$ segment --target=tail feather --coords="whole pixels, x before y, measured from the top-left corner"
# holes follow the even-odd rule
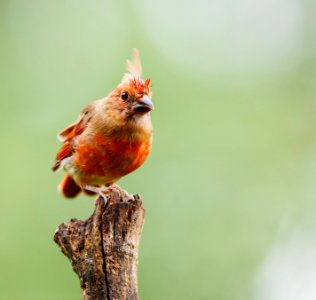
[[[71,177],[67,174],[66,174],[58,186],[58,190],[66,197],[69,198],[75,198],[81,191],[81,189]]]

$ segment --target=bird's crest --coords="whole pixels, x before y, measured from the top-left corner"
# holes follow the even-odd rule
[[[140,56],[138,49],[134,48],[132,52],[132,58],[131,60],[127,60],[127,71],[134,77],[136,77],[141,78],[142,72],[142,67],[141,63]]]
[[[122,78],[122,83],[126,83],[127,82],[130,84],[141,93],[145,90],[150,88],[150,79],[146,79],[144,82],[141,78],[142,74],[142,66],[140,56],[138,49],[134,48],[132,52],[132,58],[131,60],[127,60],[127,73],[125,73],[123,79]]]

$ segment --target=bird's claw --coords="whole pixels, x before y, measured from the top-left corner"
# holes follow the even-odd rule
[[[128,192],[121,188],[117,185],[115,184],[113,184],[106,188],[106,189],[108,193],[112,192],[112,195],[115,194],[114,198],[119,200],[120,201],[128,201],[131,197],[131,196]]]
[[[98,195],[104,199],[105,203],[107,203],[108,199],[108,195],[111,194],[114,201],[128,201],[132,196],[130,195],[124,190],[117,185],[115,184],[113,184],[105,188],[103,188],[92,186],[84,186],[84,189],[98,194]]]

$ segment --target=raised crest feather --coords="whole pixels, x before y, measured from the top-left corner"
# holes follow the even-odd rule
[[[132,76],[136,77],[141,78],[142,72],[142,67],[141,63],[140,56],[138,49],[134,48],[132,52],[132,58],[131,60],[127,60],[127,70]]]

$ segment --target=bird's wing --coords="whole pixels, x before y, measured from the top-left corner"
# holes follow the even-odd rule
[[[55,171],[59,169],[63,160],[71,156],[75,150],[74,139],[82,134],[87,127],[89,122],[93,116],[93,107],[95,104],[93,103],[84,109],[80,115],[76,123],[72,124],[63,130],[58,134],[58,138],[63,144],[59,151],[57,153],[54,165],[53,164],[52,170]]]

